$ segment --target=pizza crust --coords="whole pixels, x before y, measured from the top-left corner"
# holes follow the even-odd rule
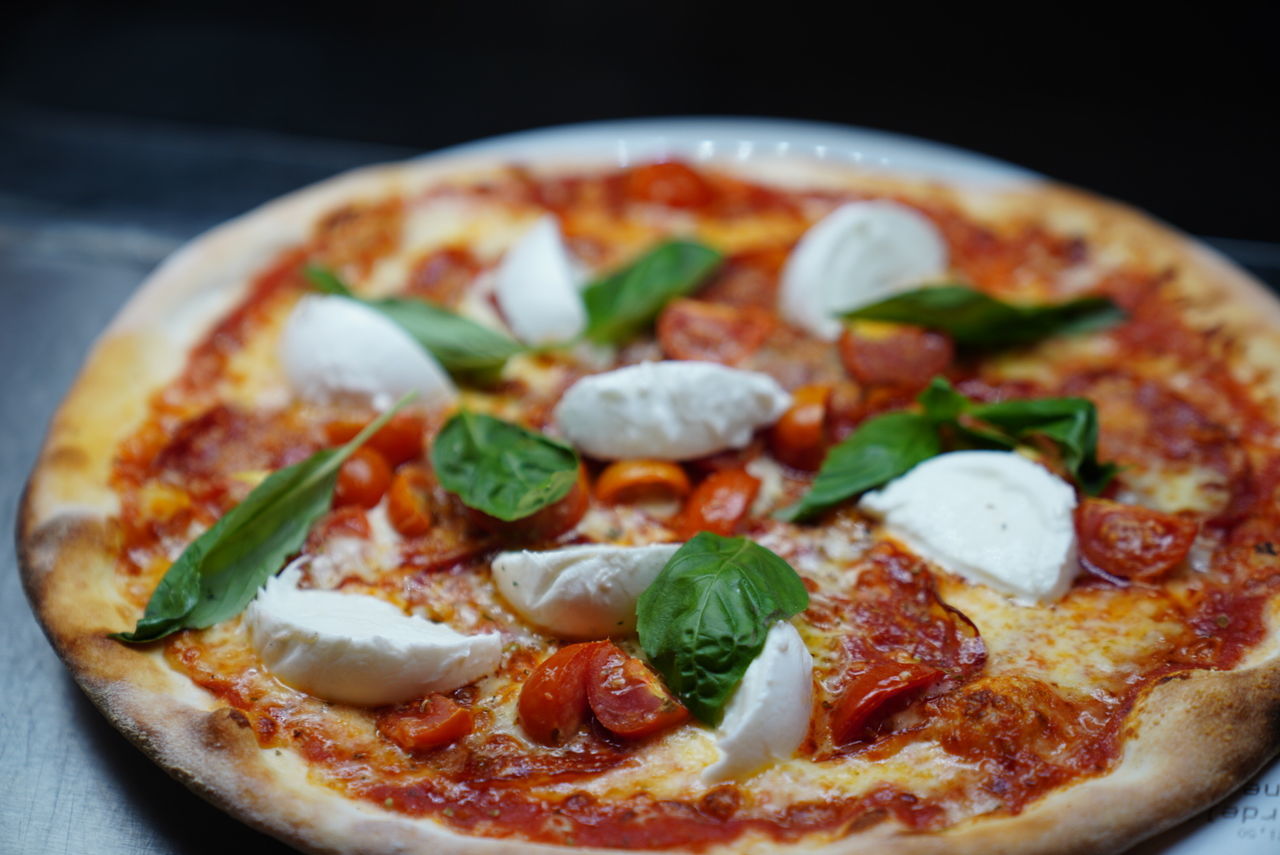
[[[309,781],[305,767],[288,752],[260,749],[243,713],[218,707],[213,698],[168,667],[160,650],[127,647],[104,636],[132,626],[137,610],[115,592],[110,523],[117,501],[105,484],[115,447],[144,418],[149,392],[172,379],[191,347],[223,310],[238,300],[253,273],[284,248],[302,241],[319,214],[343,202],[420,189],[442,179],[500,174],[503,166],[491,160],[457,157],[358,170],[283,198],[208,233],[166,261],[125,306],[91,351],[81,375],[56,415],[22,501],[18,535],[23,584],[52,643],[88,696],[140,749],[193,791],[249,824],[307,852],[552,853],[563,847],[460,835],[427,819],[416,820],[343,798],[337,791]],[[1117,849],[1168,828],[1240,786],[1280,748],[1280,602],[1271,602],[1268,643],[1231,672],[1194,672],[1167,679],[1141,696],[1127,723],[1122,759],[1111,772],[1052,793],[1015,816],[972,819],[939,833],[911,834],[884,823],[868,832],[829,844],[819,850],[844,855],[893,849],[903,853],[1082,853]],[[1225,326],[1248,345],[1239,369],[1280,398],[1280,305],[1264,287],[1218,256],[1126,207],[1055,185],[1037,184],[1014,189],[950,189],[925,181],[851,172],[818,164],[776,163],[766,177],[784,184],[815,183],[946,197],[976,212],[1046,214],[1106,246],[1121,244],[1148,260],[1181,267],[1178,285],[1207,323]],[[773,851],[779,846],[771,840],[742,838],[731,851]]]

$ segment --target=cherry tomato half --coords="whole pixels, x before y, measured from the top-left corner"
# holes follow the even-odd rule
[[[689,478],[683,469],[675,463],[653,460],[626,460],[612,463],[603,470],[597,479],[595,487],[596,495],[601,501],[612,504],[642,501],[653,498],[683,498],[691,489]]]
[[[587,670],[596,650],[602,646],[612,646],[608,641],[573,644],[562,648],[535,667],[523,686],[517,704],[518,718],[525,732],[535,741],[548,745],[559,745],[573,737],[585,724],[588,710],[587,689]]]
[[[829,724],[833,743],[838,746],[854,741],[864,736],[868,727],[893,709],[891,702],[905,699],[912,693],[928,686],[944,675],[941,670],[926,665],[886,662],[874,664],[857,674],[846,688],[830,713]]]
[[[428,499],[432,483],[430,475],[424,467],[410,464],[399,468],[394,475],[388,493],[387,515],[392,526],[401,534],[407,537],[416,537],[426,534],[432,526],[433,518]]]
[[[826,452],[826,424],[827,403],[831,393],[830,386],[810,385],[796,388],[792,394],[793,403],[768,433],[771,452],[780,461],[795,468],[810,471],[818,469]]]
[[[333,500],[333,506],[357,505],[368,509],[376,506],[390,485],[392,476],[391,469],[386,460],[380,453],[366,446],[361,446],[342,465],[339,472]]]
[[[641,738],[679,724],[689,717],[687,709],[671,695],[653,671],[641,660],[629,656],[611,642],[606,642],[593,649],[587,669],[587,696],[589,707],[601,725],[617,735],[629,738]]]
[[[693,490],[681,510],[678,527],[685,537],[690,537],[700,531],[707,531],[724,536],[732,535],[748,514],[760,487],[760,481],[742,469],[726,469],[711,473]]]
[[[1145,508],[1102,499],[1087,498],[1078,506],[1076,513],[1076,524],[1080,539],[1080,552],[1085,563],[1110,575],[1132,580],[1152,580],[1164,576],[1185,560],[1198,533],[1198,525],[1194,520]]]
[[[378,715],[377,728],[382,734],[405,751],[423,751],[457,741],[470,733],[474,725],[474,716],[471,710],[440,694],[432,694],[415,704],[397,707]]]
[[[425,415],[403,411],[396,414],[368,440],[366,446],[379,452],[392,467],[421,457],[424,450]],[[369,420],[339,419],[326,423],[325,432],[329,442],[336,445],[349,441],[367,425]]]

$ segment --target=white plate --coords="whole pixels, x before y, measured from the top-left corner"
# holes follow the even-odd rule
[[[1039,174],[990,157],[940,143],[886,132],[824,123],[791,120],[744,118],[657,118],[586,123],[523,131],[459,145],[424,156],[429,158],[478,154],[520,158],[542,155],[579,155],[607,157],[621,166],[665,156],[677,155],[692,160],[761,160],[802,158],[964,182],[1003,183],[1043,179]]]

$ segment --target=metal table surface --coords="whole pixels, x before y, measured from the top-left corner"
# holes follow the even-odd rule
[[[178,245],[207,228],[282,193],[355,165],[409,156],[414,152],[388,147],[281,137],[262,133],[127,123],[99,118],[8,110],[0,115],[0,360],[4,373],[4,405],[0,417],[0,509],[3,525],[12,532],[21,490],[50,417],[69,386],[90,343],[149,270]],[[69,677],[34,621],[19,584],[14,553],[5,549],[0,562],[0,854],[43,853],[50,855],[165,855],[238,851],[285,854],[293,850],[235,821],[177,785],[110,727]],[[1220,240],[1217,245],[1280,288],[1280,247]],[[1146,853],[1168,852],[1201,823],[1199,818],[1143,847]]]

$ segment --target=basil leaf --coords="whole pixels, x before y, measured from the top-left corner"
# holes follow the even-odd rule
[[[302,544],[314,522],[330,508],[339,468],[351,454],[390,419],[408,399],[408,395],[394,407],[379,416],[343,447],[319,451],[304,461],[272,473],[245,498],[190,544],[169,568],[150,598],[144,613],[132,632],[116,633],[110,637],[126,642],[136,643],[157,640],[181,629],[207,627],[236,615],[253,599],[259,589]]]
[[[566,496],[578,480],[580,463],[577,453],[570,447],[521,426],[487,415],[463,411],[452,417],[437,436],[430,453],[432,463],[441,484],[468,506],[505,521],[522,519]]]
[[[902,411],[886,414],[867,420],[853,433],[829,451],[809,491],[796,503],[776,513],[777,518],[787,521],[801,521],[872,488],[877,487],[905,473],[919,463],[942,452],[937,422],[928,415]]]
[[[1098,420],[1095,406],[1084,398],[1057,398],[1018,400],[979,405],[954,390],[945,378],[935,377],[918,397],[921,413],[902,411],[867,419],[856,431],[829,451],[809,491],[796,503],[775,513],[775,517],[786,521],[801,521],[905,473],[922,461],[955,447],[1015,449],[1019,441],[1038,434],[1054,442],[1068,471],[1085,492],[1096,496],[1109,482],[1119,467],[1097,461]]]
[[[1053,335],[1081,333],[1109,326],[1124,319],[1126,314],[1109,298],[1093,296],[1053,304],[1021,305],[1008,303],[962,285],[945,285],[922,288],[899,294],[843,314],[846,320],[863,319],[911,324],[945,332],[960,346],[983,349],[990,349],[1030,344]]]
[[[309,266],[304,273],[317,289],[331,295],[346,297],[378,311],[401,327],[422,347],[438,360],[449,373],[480,381],[490,381],[510,357],[525,350],[520,344],[509,337],[424,300],[399,298],[365,299],[357,297],[341,279],[325,268]]]
[[[726,703],[752,661],[760,654],[771,626],[804,610],[808,605],[808,592],[794,569],[774,553],[745,538],[727,538],[703,531],[684,544],[637,600],[637,623],[640,645],[668,685],[697,718],[712,725],[720,723]]]
[[[670,299],[691,293],[712,273],[722,260],[720,253],[704,245],[690,241],[673,240],[655,247],[630,265],[588,286],[582,294],[587,314],[586,338],[601,343],[615,343],[628,338],[650,324]]]
[[[1082,398],[1051,398],[1047,399],[1015,400],[971,407],[969,415],[980,423],[997,428],[1013,441],[1035,435],[1047,437],[1058,446],[1064,464],[1087,494],[1095,495],[1107,485],[1118,469],[1114,464],[1101,464],[1096,457],[1098,426],[1096,409],[1092,402]]]

